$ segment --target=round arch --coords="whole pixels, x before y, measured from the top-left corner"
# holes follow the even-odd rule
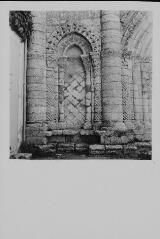
[[[72,47],[73,45],[77,46],[81,49],[82,53],[82,55],[89,55],[89,53],[93,51],[92,47],[88,40],[83,37],[82,35],[75,33],[70,33],[66,35],[59,41],[58,46],[57,52],[58,50],[57,55],[60,56],[65,55],[68,48]]]
[[[63,38],[72,33],[73,34],[81,35],[84,39],[90,43],[93,52],[100,52],[100,49],[101,41],[100,37],[95,34],[94,33],[92,30],[87,28],[81,24],[77,23],[66,23],[68,24],[61,25],[57,27],[56,28],[54,32],[52,32],[48,38],[47,42],[48,44],[47,49],[52,51],[55,52],[56,52],[57,46]]]

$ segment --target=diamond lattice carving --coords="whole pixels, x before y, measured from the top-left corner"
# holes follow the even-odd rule
[[[85,73],[81,64],[76,62],[76,63],[71,62],[68,66],[66,72],[65,76],[64,89],[64,119],[67,128],[79,128],[83,127],[85,120]]]

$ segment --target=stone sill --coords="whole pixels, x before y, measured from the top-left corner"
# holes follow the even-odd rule
[[[94,135],[96,134],[94,130],[87,130],[81,129],[79,130],[67,129],[65,130],[58,130],[46,131],[46,137],[48,137],[60,135],[74,135],[78,134],[83,135]]]

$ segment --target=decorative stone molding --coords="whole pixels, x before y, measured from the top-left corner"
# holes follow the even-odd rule
[[[133,99],[133,95],[132,94],[133,90],[132,67],[132,60],[130,59],[124,59],[123,57],[122,62],[122,73],[121,77],[122,85],[122,96],[123,114],[123,120],[128,129],[133,129],[134,127],[132,123],[134,119]]]
[[[78,35],[75,33],[71,33],[69,34],[59,42],[58,47],[58,54],[59,56],[66,55],[66,52],[69,47],[73,45],[76,45],[80,47],[83,52],[83,54],[90,54],[88,53],[92,51],[92,46],[91,48],[90,42],[89,42],[82,36]]]
[[[66,68],[65,67],[67,59],[70,59],[66,56],[67,54],[67,50],[72,46],[78,46],[82,51],[81,59],[83,63],[86,75],[86,110],[85,123],[84,128],[89,130],[92,126],[93,111],[92,108],[93,107],[92,96],[93,94],[97,95],[94,101],[95,106],[94,107],[96,110],[94,115],[95,121],[100,123],[101,115],[101,85],[100,87],[101,82],[101,78],[100,70],[101,72],[100,63],[100,54],[99,56],[100,48],[100,39],[90,30],[83,26],[78,23],[70,23],[59,26],[49,37],[47,41],[48,42],[47,49],[47,63],[48,67],[55,67],[56,63],[60,67]],[[93,65],[93,61],[90,57],[90,53],[98,54],[98,57],[95,63]],[[91,77],[91,73],[93,67],[94,76],[95,92],[93,92],[93,83]],[[61,104],[60,108],[63,106]]]
[[[122,52],[122,55],[121,55],[123,59],[132,59],[133,58],[133,54],[132,51],[128,51],[127,48],[124,48]]]
[[[128,40],[130,39],[134,32],[135,28],[137,28],[141,22],[146,13],[147,12],[137,11],[121,11],[120,18],[120,20],[122,28],[122,38],[121,42],[122,44],[122,48],[126,47],[128,44]]]
[[[99,36],[93,33],[91,29],[90,30],[86,28],[86,27],[81,24],[74,22],[75,23],[70,23],[62,25],[57,27],[53,33],[49,36],[47,41],[48,43],[47,47],[48,51],[56,52],[57,50],[57,45],[61,40],[61,39],[67,35],[72,33],[76,33],[80,34],[86,39],[89,41],[92,47],[92,50],[96,52],[100,52],[101,41],[100,40]]]
[[[101,94],[102,94],[101,89],[101,68],[100,53],[95,53],[91,52],[90,55],[92,60],[94,76],[94,88],[95,86],[94,95],[94,121],[95,127],[99,126],[101,125],[102,115]]]
[[[92,117],[91,113],[92,99],[92,94],[91,90],[92,90],[91,84],[92,86],[91,77],[91,64],[90,57],[86,55],[87,56],[83,55],[81,57],[85,70],[86,76],[86,111],[85,120],[84,129],[91,129],[92,125],[91,119],[92,121],[91,115]]]

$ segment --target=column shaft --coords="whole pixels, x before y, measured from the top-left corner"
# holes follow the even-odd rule
[[[45,143],[45,136],[44,130],[46,130],[46,62],[45,55],[46,51],[45,32],[45,13],[41,12],[32,12],[33,25],[33,29],[31,37],[29,44],[27,58],[27,80],[26,104],[27,102],[26,119],[27,123],[26,132],[27,141],[38,144],[39,143]]]
[[[121,43],[120,24],[119,11],[102,11],[101,21],[102,27],[102,97],[103,119],[103,123],[104,127],[111,127],[118,130],[125,130],[125,126],[123,122],[122,94],[121,73]]]

